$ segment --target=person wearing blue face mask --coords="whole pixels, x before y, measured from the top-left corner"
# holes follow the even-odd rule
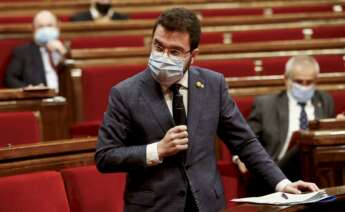
[[[13,52],[11,60],[7,68],[5,79],[6,86],[10,88],[18,88],[30,86],[46,86],[54,89],[57,91],[59,90],[58,75],[57,71],[59,65],[63,60],[67,50],[59,39],[60,33],[58,26],[57,18],[49,11],[40,11],[35,16],[33,22],[33,41],[27,44],[17,47]]]
[[[155,22],[152,35],[151,52],[146,69],[112,87],[109,96],[109,102],[99,131],[98,142],[96,147],[95,158],[98,170],[102,172],[127,172],[127,178],[124,196],[125,204],[124,211],[131,212],[159,211],[170,212],[182,211],[189,212],[206,212],[221,211],[226,204],[219,171],[217,167],[215,140],[217,134],[229,148],[240,156],[257,175],[265,179],[272,190],[294,193],[299,193],[303,190],[315,191],[319,189],[315,184],[301,181],[293,182],[289,181],[268,155],[249,127],[229,94],[227,85],[222,74],[201,67],[191,66],[199,51],[198,45],[201,37],[201,25],[195,13],[183,8],[172,8],[163,12]]]
[[[300,179],[298,151],[297,146],[288,146],[292,135],[295,131],[307,129],[308,125],[308,121],[315,119],[330,118],[335,117],[334,103],[332,97],[325,92],[316,89],[317,78],[320,70],[319,65],[313,57],[304,55],[290,57],[285,67],[285,81],[286,89],[277,94],[266,95],[257,97],[253,105],[253,109],[248,118],[248,124],[258,137],[260,141],[272,158],[280,167],[290,180]],[[239,170],[244,173],[247,171],[245,166],[239,158],[235,157],[234,161],[239,166]]]

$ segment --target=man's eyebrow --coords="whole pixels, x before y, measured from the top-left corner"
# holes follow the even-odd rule
[[[175,45],[167,48],[171,49],[184,51],[184,48],[183,48],[179,46],[178,46]],[[153,41],[154,44],[158,44],[158,45],[166,47],[163,43],[156,38],[154,38]]]

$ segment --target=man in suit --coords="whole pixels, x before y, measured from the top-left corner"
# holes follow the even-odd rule
[[[35,16],[33,22],[33,42],[15,48],[10,63],[7,68],[5,79],[6,86],[10,88],[17,88],[31,86],[46,86],[57,90],[59,89],[57,67],[62,61],[64,56],[67,52],[67,50],[59,39],[59,32],[57,19],[50,11],[40,11]]]
[[[299,55],[290,58],[286,65],[285,72],[285,81],[286,89],[277,94],[266,95],[257,97],[253,105],[253,109],[248,119],[248,123],[268,153],[279,166],[289,179],[293,180],[301,178],[300,169],[299,152],[297,146],[289,143],[294,131],[307,129],[309,120],[335,117],[334,105],[332,97],[325,92],[315,89],[315,86],[319,71],[319,66],[316,60],[310,56]],[[245,166],[239,160],[235,160],[242,172],[246,172]]]
[[[111,0],[91,0],[91,5],[89,9],[90,10],[80,12],[76,14],[71,17],[71,21],[88,21],[105,22],[109,22],[113,20],[125,20],[129,17],[125,15],[120,13],[115,12],[111,7]]]
[[[99,135],[95,157],[98,169],[102,172],[127,172],[127,182],[124,196],[125,202],[125,211],[165,211],[169,212],[182,211],[199,211],[212,212],[220,211],[225,205],[223,190],[219,172],[216,165],[216,161],[214,140],[217,134],[233,152],[237,153],[248,165],[249,169],[266,180],[271,187],[281,191],[297,193],[302,189],[315,191],[319,188],[314,184],[301,181],[291,183],[270,158],[252,132],[228,93],[228,88],[223,75],[203,68],[190,66],[194,61],[197,54],[201,33],[200,23],[195,14],[187,9],[179,8],[174,8],[163,12],[155,23],[153,31],[151,50],[147,69],[140,73],[116,85],[111,89],[108,108],[104,115],[104,119],[99,131]]]

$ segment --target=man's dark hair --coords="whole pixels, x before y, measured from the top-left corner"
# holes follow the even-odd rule
[[[191,11],[184,8],[173,8],[165,11],[160,15],[155,23],[153,30],[153,35],[152,33],[153,36],[155,32],[158,25],[161,25],[165,30],[169,31],[186,32],[189,34],[190,42],[190,49],[191,51],[197,48],[199,44],[200,40],[201,32],[201,26],[199,21],[197,17],[194,12]]]

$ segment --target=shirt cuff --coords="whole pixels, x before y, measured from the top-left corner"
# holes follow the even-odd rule
[[[148,166],[152,166],[156,165],[163,162],[159,158],[158,152],[158,148],[157,146],[158,142],[155,143],[149,144],[148,144],[146,148],[146,161]]]
[[[284,179],[278,183],[275,188],[276,191],[282,192],[287,185],[292,183],[291,181],[287,179]]]
[[[235,164],[237,164],[237,159],[238,161],[239,157],[238,155],[234,155],[232,158],[232,162]]]

